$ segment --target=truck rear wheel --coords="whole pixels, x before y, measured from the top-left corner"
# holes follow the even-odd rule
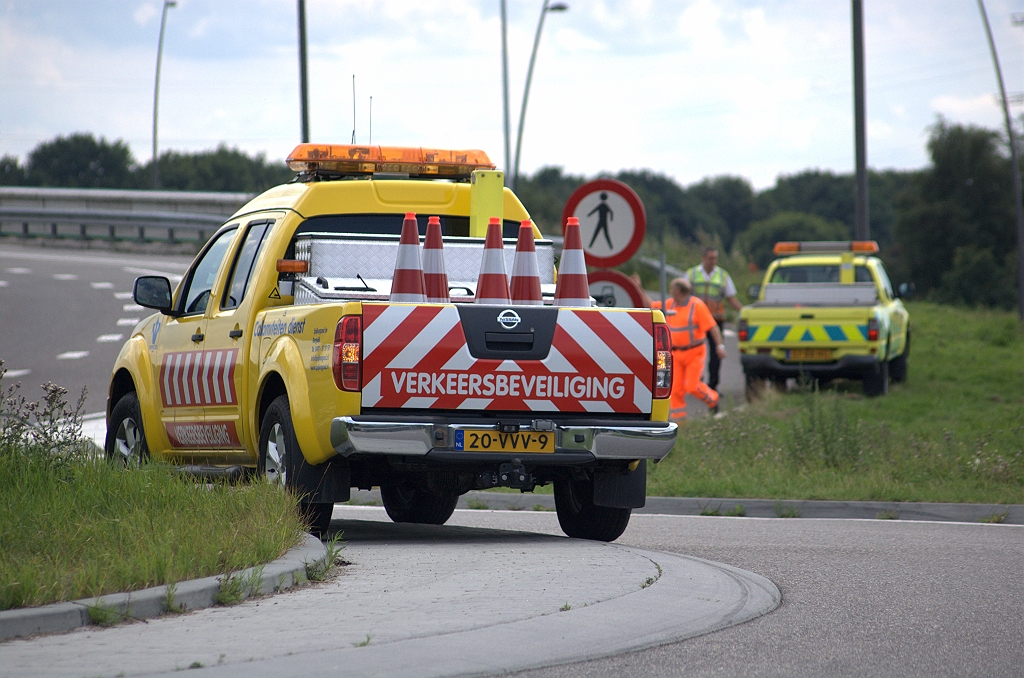
[[[889,369],[889,363],[883,360],[864,373],[862,378],[864,394],[869,397],[884,395],[888,393]]]
[[[904,349],[901,355],[895,358],[890,361],[889,371],[891,379],[897,383],[905,383],[908,377],[908,366],[911,342],[911,335],[908,327]]]
[[[380,484],[381,497],[386,511],[391,519],[396,523],[443,524],[451,517],[458,502],[459,494],[434,494],[405,480],[398,480]]]
[[[144,432],[139,401],[136,393],[131,391],[118,400],[111,412],[105,443],[105,451],[107,460],[120,460],[125,466],[136,468],[149,461],[150,455]]]
[[[295,433],[290,412],[290,406],[286,394],[276,398],[268,408],[260,428],[258,472],[269,483],[294,492],[300,491],[295,484],[297,463],[302,460],[302,455]],[[305,502],[300,499],[299,506],[300,514],[314,536],[320,537],[328,531],[333,511],[333,504]]]
[[[594,489],[592,480],[580,480],[569,477],[561,480],[555,480],[554,491],[556,510],[560,526],[565,534],[570,537],[610,542],[621,536],[628,524],[631,513],[631,508],[618,508],[598,506],[593,503],[593,493]]]

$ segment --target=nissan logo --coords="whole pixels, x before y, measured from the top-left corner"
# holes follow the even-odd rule
[[[513,309],[507,309],[498,314],[497,321],[506,329],[510,330],[516,327],[521,321],[520,317]]]

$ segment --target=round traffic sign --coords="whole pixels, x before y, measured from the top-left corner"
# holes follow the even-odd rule
[[[622,264],[636,253],[644,238],[646,226],[646,215],[642,204],[636,193],[625,183],[610,179],[599,179],[583,185],[572,194],[563,210],[562,219],[563,232],[567,218],[573,216],[579,219],[584,250],[587,264],[596,267],[613,267]]]
[[[632,279],[617,270],[598,270],[588,274],[589,286],[589,292],[596,300],[598,306],[627,308],[646,308],[641,290]]]

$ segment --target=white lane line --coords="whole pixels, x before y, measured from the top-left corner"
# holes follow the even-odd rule
[[[101,335],[95,340],[99,343],[107,343],[116,342],[121,340],[123,336],[122,334],[104,334],[106,335]]]
[[[152,275],[165,277],[174,282],[181,280],[183,276],[179,274],[171,273],[164,271],[133,267],[125,267],[123,271],[140,275]]]
[[[19,369],[15,370],[9,370],[4,373],[4,378],[15,378],[25,376],[31,373],[31,369]]]
[[[6,287],[8,286],[8,282],[3,280],[0,280],[0,287]]]
[[[133,294],[132,292],[118,292],[114,294],[115,299],[124,300],[132,298]]]
[[[0,259],[15,259],[21,261],[35,260],[40,261],[57,261],[83,263],[107,266],[124,266],[139,262],[141,257],[137,255],[128,255],[121,257],[74,255],[67,254],[47,253],[7,250],[0,247]],[[187,261],[178,262],[163,260],[145,261],[150,265],[165,268],[185,270],[189,265],[191,258]]]
[[[51,276],[56,280],[67,281],[71,281],[78,280],[79,276],[75,274],[58,273]]]
[[[737,336],[736,331],[729,329],[724,329],[723,332],[724,336],[733,337]]]
[[[56,359],[61,360],[74,360],[84,358],[89,355],[89,351],[69,351],[56,356]]]
[[[92,289],[112,289],[114,285],[110,282],[91,282],[90,285]]]
[[[139,323],[140,319],[138,318],[119,318],[116,324],[118,327],[133,326]]]
[[[16,274],[31,274],[33,269],[18,267],[12,267],[6,269],[9,273]]]
[[[142,311],[143,307],[137,304],[131,303],[133,304],[123,304],[123,311],[127,312]]]

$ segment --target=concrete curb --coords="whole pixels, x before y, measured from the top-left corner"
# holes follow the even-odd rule
[[[652,497],[648,496],[645,508],[633,509],[633,514],[701,515],[706,512],[717,511],[724,516],[740,504],[744,510],[744,517],[775,518],[808,518],[929,521],[974,523],[989,522],[984,519],[1005,514],[1004,524],[1024,524],[1024,504],[973,504],[863,501],[777,500],[738,498],[708,498]],[[503,510],[554,510],[554,497],[549,494],[524,494],[472,491],[461,497],[457,508],[485,508]],[[352,491],[354,503],[380,503],[379,492]]]
[[[769,580],[754,573],[704,559],[621,546],[611,546],[649,560],[660,569],[660,576],[648,586],[615,598],[584,607],[452,633],[441,633],[392,641],[261,660],[258,664],[236,663],[203,669],[209,676],[247,678],[257,671],[262,675],[300,675],[310,678],[342,675],[408,677],[491,675],[601,658],[684,640],[751,620],[772,611],[781,603],[781,591]]]
[[[90,614],[90,608],[103,608],[104,614],[115,620],[140,619],[152,618],[167,613],[168,586],[163,585],[129,593],[117,593],[89,599],[0,612],[0,640],[42,633],[63,632],[93,623]],[[278,592],[307,581],[306,565],[325,559],[327,550],[319,539],[307,534],[300,544],[275,561],[236,573],[231,576],[250,580],[255,585],[244,587],[241,593],[242,599],[257,595]],[[172,604],[181,612],[210,607],[216,604],[215,597],[220,590],[223,574],[174,584]]]

